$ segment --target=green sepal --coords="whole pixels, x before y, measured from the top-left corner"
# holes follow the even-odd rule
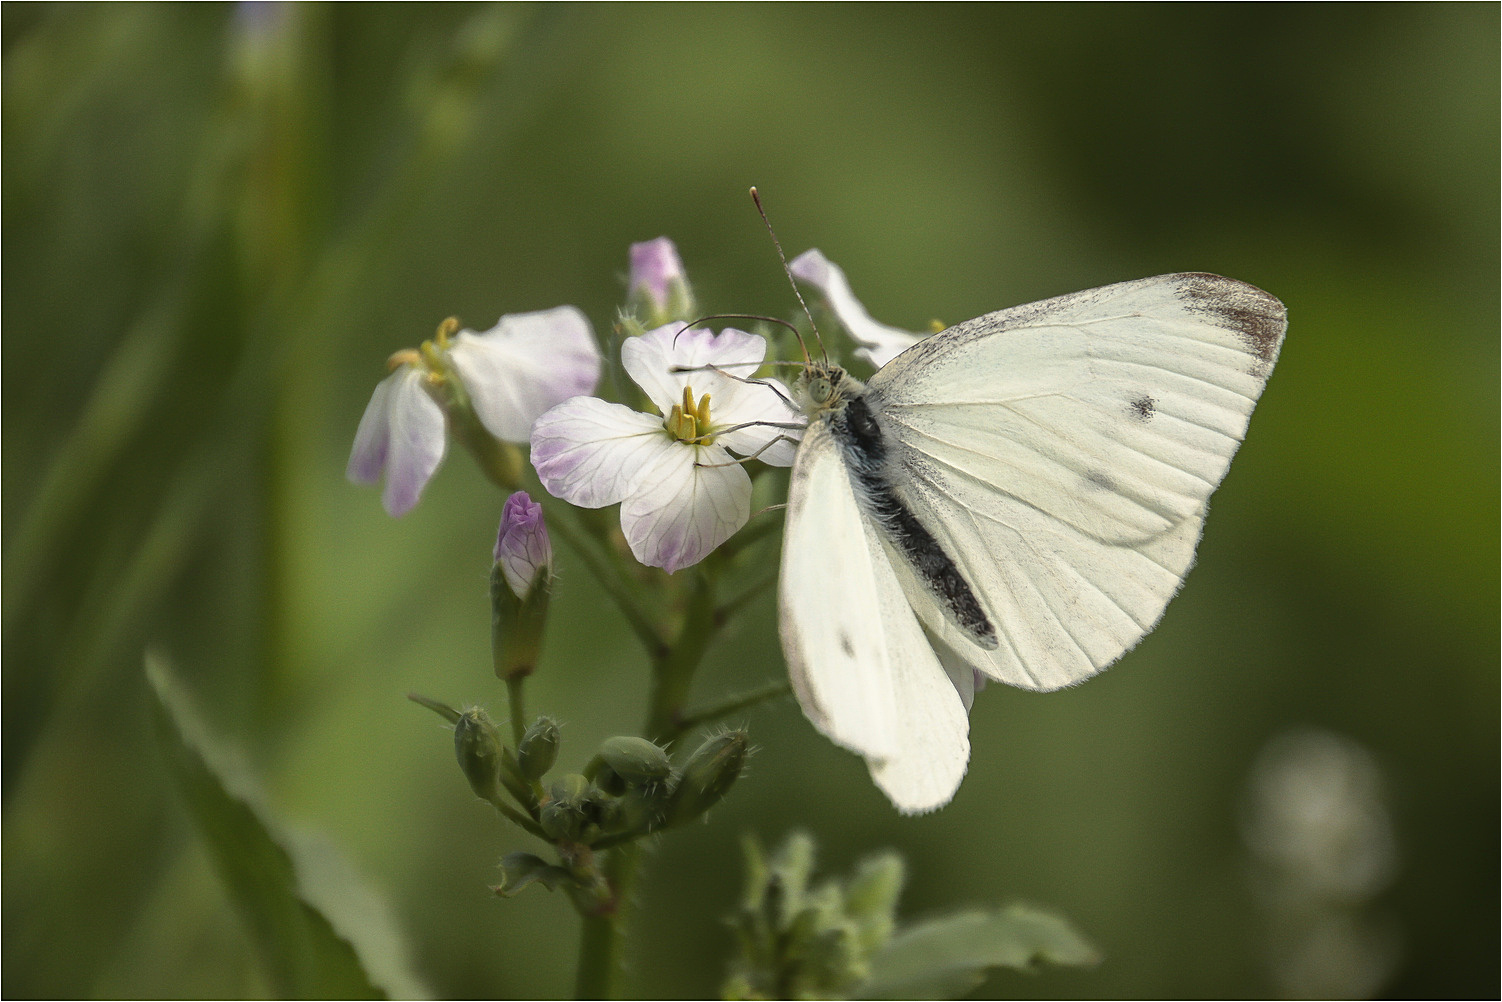
[[[518,747],[517,758],[521,777],[530,782],[539,781],[552,767],[556,760],[561,739],[558,725],[551,717],[541,716],[526,731]]]
[[[482,708],[472,707],[461,712],[454,731],[455,754],[459,764],[475,795],[489,802],[495,802],[499,797],[499,783],[501,771],[502,744],[496,727]]]
[[[580,841],[589,817],[590,795],[590,785],[587,778],[579,774],[567,774],[551,785],[549,799],[541,806],[539,820],[542,827],[549,837],[558,841]]]
[[[603,762],[629,785],[655,784],[667,779],[672,771],[672,764],[665,750],[644,738],[632,736],[617,736],[606,739],[599,748],[599,755]]]
[[[533,854],[524,852],[514,852],[505,856],[501,861],[502,881],[491,889],[500,897],[512,897],[531,883],[539,883],[551,891],[562,885],[576,883],[575,879],[566,868],[549,863]]]
[[[492,611],[492,647],[494,672],[502,680],[530,675],[535,669],[540,655],[551,594],[551,575],[547,567],[539,567],[529,587],[525,598],[518,598],[507,582],[501,564],[492,565],[490,584]]]
[[[738,778],[749,752],[749,740],[746,731],[735,730],[726,732],[708,739],[695,751],[686,764],[667,805],[664,822],[665,826],[679,825],[697,818],[720,801]]]

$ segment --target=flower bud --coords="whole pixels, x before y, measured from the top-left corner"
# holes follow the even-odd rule
[[[460,712],[454,731],[456,757],[475,794],[481,798],[493,802],[499,797],[498,782],[502,747],[499,733],[484,710],[476,706]]]
[[[526,731],[518,747],[518,763],[522,776],[529,781],[539,781],[551,768],[556,760],[560,741],[559,727],[553,719],[545,716],[538,718]]]
[[[665,822],[669,825],[678,825],[698,817],[721,800],[739,775],[749,752],[748,734],[738,730],[724,733],[706,740],[690,758],[667,806]]]
[[[901,856],[894,851],[888,850],[862,861],[845,889],[845,912],[855,924],[858,944],[865,954],[872,954],[889,940],[895,931],[897,905],[905,880],[905,865]]]
[[[631,306],[643,314],[647,328],[654,328],[674,320],[690,320],[695,312],[694,299],[675,245],[665,236],[634,244],[630,248],[631,274],[628,297]]]
[[[620,830],[637,834],[646,834],[663,826],[672,790],[666,782],[631,786],[616,802],[616,810],[612,820]]]
[[[500,564],[507,583],[518,599],[525,599],[533,588],[552,575],[552,549],[541,505],[532,501],[526,492],[518,491],[507,498],[504,504],[494,555],[496,563]]]
[[[562,841],[576,841],[585,823],[585,809],[590,793],[590,783],[584,776],[570,773],[551,785],[550,791],[551,799],[541,807],[539,821],[545,833],[551,838]]]
[[[643,785],[666,780],[671,773],[671,762],[666,752],[655,744],[643,738],[631,736],[617,736],[608,739],[600,746],[599,754],[605,765],[630,785]]]
[[[497,677],[505,679],[528,675],[534,670],[540,651],[552,584],[552,550],[541,507],[520,491],[509,497],[504,505],[495,549],[491,580],[493,660]]]

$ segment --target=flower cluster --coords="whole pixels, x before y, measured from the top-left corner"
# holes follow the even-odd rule
[[[533,423],[542,413],[563,400],[594,391],[600,377],[602,360],[589,322],[576,307],[564,306],[549,310],[502,316],[495,326],[484,333],[458,329],[457,320],[445,320],[434,339],[415,350],[398,351],[388,362],[393,373],[377,386],[358,427],[347,470],[350,481],[372,485],[385,473],[384,507],[394,517],[412,509],[446,453],[446,414],[459,407],[468,408],[490,434],[502,442],[526,443]]]
[[[633,554],[641,563],[673,572],[698,562],[747,522],[752,481],[741,463],[752,458],[773,466],[790,466],[803,420],[776,379],[752,378],[766,357],[764,338],[734,329],[689,328],[682,318],[693,310],[693,297],[675,247],[666,237],[633,245],[629,301],[645,317],[662,323],[621,345],[622,366],[658,413],[644,413],[593,396],[603,363],[588,321],[575,307],[505,316],[488,332],[458,331],[456,322],[446,321],[432,341],[391,357],[392,374],[378,385],[358,429],[347,471],[351,481],[374,484],[385,473],[384,505],[393,516],[409,512],[445,455],[448,424],[466,408],[497,441],[531,445],[531,460],[545,489],[571,504],[591,509],[620,503],[622,529]]]

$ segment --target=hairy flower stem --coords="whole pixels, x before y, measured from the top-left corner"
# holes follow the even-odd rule
[[[524,699],[524,685],[526,676],[519,674],[506,678],[508,693],[509,712],[513,741],[513,746],[519,749],[526,730]]]

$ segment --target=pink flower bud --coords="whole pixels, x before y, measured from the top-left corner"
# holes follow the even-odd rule
[[[544,519],[542,506],[532,501],[525,491],[519,491],[510,496],[504,504],[494,555],[495,561],[501,568],[508,585],[519,599],[525,599],[532,587],[539,569],[546,569],[545,579],[552,571],[552,549]]]

